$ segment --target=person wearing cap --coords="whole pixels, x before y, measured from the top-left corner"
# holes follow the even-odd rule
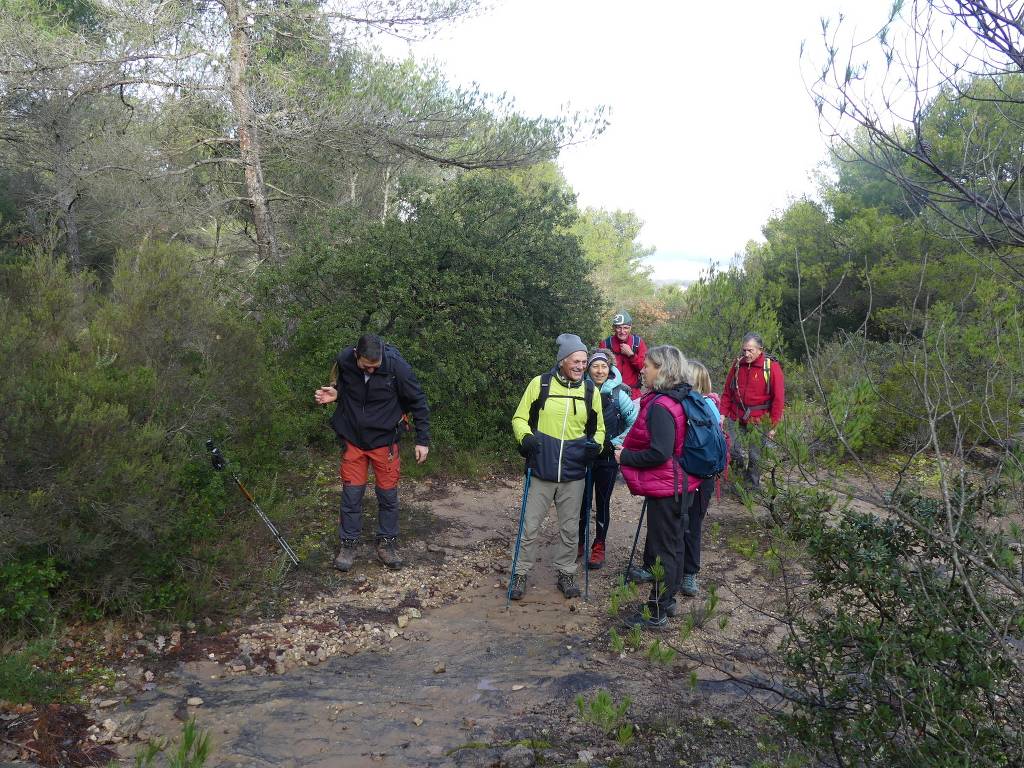
[[[521,543],[510,595],[513,600],[522,600],[528,575],[533,565],[540,528],[553,501],[557,513],[559,533],[553,564],[557,572],[557,586],[567,599],[578,597],[581,593],[576,581],[576,566],[579,515],[583,497],[587,466],[601,453],[605,432],[600,392],[593,383],[583,379],[588,357],[586,347],[578,335],[565,333],[557,337],[556,365],[551,371],[533,378],[526,389],[512,419],[513,432],[531,475],[525,510]]]
[[[605,559],[605,544],[610,521],[610,503],[619,468],[614,455],[615,448],[622,446],[625,437],[635,421],[639,412],[639,405],[631,397],[630,388],[622,383],[621,374],[612,359],[611,351],[607,349],[598,349],[592,352],[588,360],[586,375],[600,391],[605,429],[605,438],[602,452],[592,465],[593,491],[596,524],[594,540],[587,561],[587,566],[592,569],[601,569]],[[585,499],[580,516],[578,556],[582,558],[585,527],[589,524],[589,508]]]
[[[631,398],[637,400],[640,396],[640,385],[641,377],[648,346],[640,336],[632,333],[632,316],[625,310],[621,310],[612,317],[613,334],[600,342],[599,347],[610,350],[614,356],[614,363],[621,373],[623,383],[631,388]]]

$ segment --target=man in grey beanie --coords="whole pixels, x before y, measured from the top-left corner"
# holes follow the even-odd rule
[[[556,365],[552,370],[533,379],[528,386],[512,419],[513,431],[531,474],[519,555],[510,595],[513,600],[522,599],[528,574],[533,565],[538,535],[551,504],[555,504],[559,525],[559,539],[553,563],[557,572],[557,586],[568,599],[581,595],[576,579],[579,512],[583,498],[586,469],[600,453],[604,440],[604,423],[600,393],[589,379],[583,379],[587,361],[587,348],[578,335],[563,333],[556,340]]]

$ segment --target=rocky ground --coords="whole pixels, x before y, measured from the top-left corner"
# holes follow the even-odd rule
[[[590,573],[589,599],[566,601],[556,589],[550,556],[555,521],[548,519],[542,551],[524,600],[506,609],[505,593],[522,487],[519,479],[496,479],[485,486],[423,483],[403,490],[410,509],[404,533],[405,569],[389,573],[373,562],[369,538],[355,569],[343,575],[318,564],[314,579],[300,571],[274,614],[219,626],[212,622],[108,634],[89,643],[68,639],[66,666],[103,658],[114,672],[93,682],[86,692],[88,708],[61,707],[40,711],[0,702],[0,760],[26,760],[48,765],[101,765],[112,759],[127,764],[146,743],[174,744],[190,717],[211,736],[210,766],[325,766],[660,765],[723,766],[781,765],[790,755],[770,717],[777,702],[770,693],[770,656],[782,633],[769,611],[776,596],[777,574],[752,515],[733,500],[716,501],[707,520],[701,597],[688,602],[668,632],[615,636],[617,617],[610,615],[616,576],[624,570],[641,503],[617,487],[606,568]],[[614,710],[628,700],[619,718]]]

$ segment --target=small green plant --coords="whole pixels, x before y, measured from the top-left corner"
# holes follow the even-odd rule
[[[193,717],[183,725],[182,734],[177,749],[168,759],[168,768],[203,768],[209,756],[210,750],[209,733],[199,728]],[[150,743],[136,756],[135,763],[136,768],[151,768],[158,754],[166,749],[167,745],[162,743]]]
[[[610,592],[609,599],[608,614],[613,617],[617,616],[621,610],[622,606],[637,599],[639,591],[636,585],[632,582],[625,582],[624,577],[620,576]]]
[[[643,637],[642,632],[639,626],[633,626],[627,635],[625,641],[627,646],[632,650],[637,650],[643,645]],[[645,618],[650,619],[650,614],[649,609],[645,604],[644,609],[646,612]]]
[[[747,559],[753,559],[757,552],[758,544],[756,540],[751,537],[737,535],[729,538],[727,544],[729,548],[741,556]]]
[[[29,703],[42,704],[60,701],[69,701],[75,697],[74,685],[69,675],[49,671],[45,666],[46,659],[54,652],[54,646],[51,640],[45,639],[33,642],[18,652],[0,655],[0,699],[17,703]]]
[[[581,695],[577,697],[576,702],[581,717],[584,721],[595,725],[608,736],[614,737],[622,744],[628,743],[632,738],[632,725],[623,721],[626,713],[631,704],[631,699],[627,697],[617,704],[608,691],[601,689],[589,703]]]
[[[714,615],[720,600],[717,592],[717,588],[713,585],[708,588],[708,593],[703,603],[699,606],[692,607],[688,618],[692,619],[691,628],[703,628],[709,619]]]
[[[613,626],[609,631],[610,639],[610,643],[613,650],[617,653],[622,653],[625,648],[625,641],[623,638]]]
[[[670,647],[663,645],[659,639],[655,639],[648,649],[647,656],[652,662],[662,664],[670,664],[674,659],[676,655],[676,650]]]

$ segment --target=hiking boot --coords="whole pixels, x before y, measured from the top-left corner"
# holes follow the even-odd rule
[[[376,554],[378,559],[386,568],[393,569],[398,569],[403,565],[403,561],[397,549],[397,537],[390,537],[378,536],[376,543]]]
[[[588,564],[588,568],[595,570],[599,569],[603,566],[605,558],[605,541],[596,540],[592,547]]]
[[[634,566],[630,568],[628,575],[628,581],[636,583],[652,583],[654,579],[653,575],[650,571],[638,566]]]
[[[575,574],[571,573],[560,573],[557,580],[557,586],[566,598],[577,598],[582,594],[576,582]]]
[[[683,595],[689,597],[695,597],[699,592],[696,574],[684,574],[680,585],[679,592]]]
[[[512,577],[511,588],[509,594],[511,600],[521,600],[524,594],[527,578],[525,574],[516,574]]]
[[[353,564],[358,548],[358,541],[354,539],[341,539],[339,551],[333,562],[333,567],[343,572],[349,571]]]
[[[645,618],[643,610],[637,612],[623,621],[624,625],[629,628],[638,627],[645,629],[657,630],[665,628],[668,623],[668,614],[664,611],[658,611],[656,607],[649,618]]]
[[[674,599],[673,599],[664,610],[665,615],[670,618],[676,617],[680,611],[679,603]]]

